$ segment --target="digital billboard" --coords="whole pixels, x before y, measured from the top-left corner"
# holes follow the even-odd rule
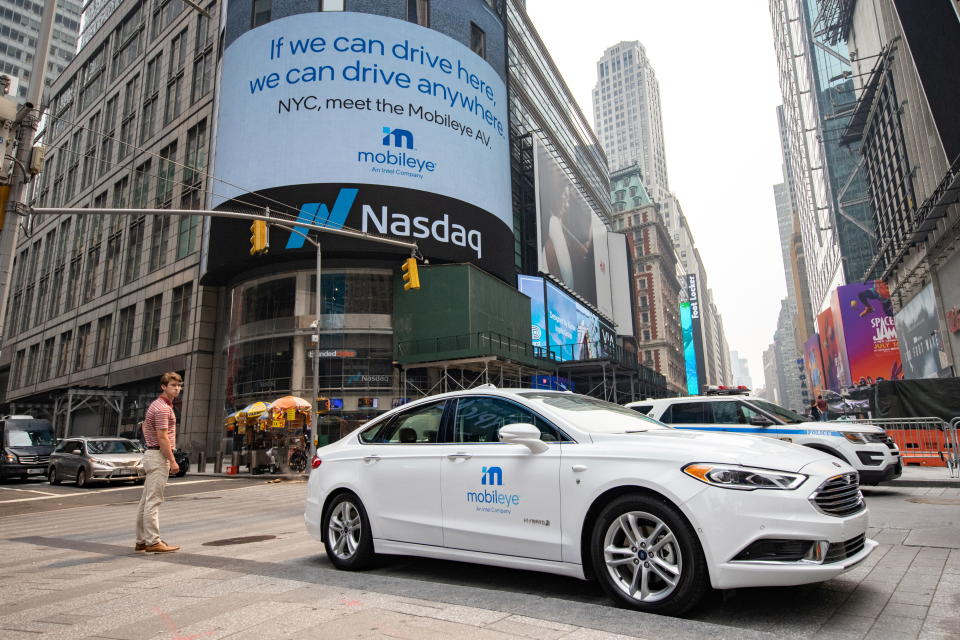
[[[607,233],[606,226],[568,176],[552,156],[544,144],[535,142],[535,175],[539,245],[538,270],[551,275],[607,315],[613,317]]]
[[[842,322],[842,342],[852,381],[859,382],[861,378],[867,381],[880,379],[903,379],[903,370],[889,290],[882,279],[865,283],[858,283],[841,286],[834,293],[840,313],[840,318],[834,318],[835,322]]]
[[[835,322],[832,308],[828,308],[817,315],[817,324],[822,362],[823,388],[839,392],[841,390],[840,373],[845,367],[838,361],[845,355],[840,346],[839,328]]]
[[[616,336],[612,328],[595,314],[557,286],[541,277],[520,275],[518,279],[518,290],[531,298],[531,320],[532,342],[535,347],[542,347],[556,360],[562,361],[598,358],[616,349]]]
[[[544,278],[518,275],[518,290],[531,298],[531,341],[534,347],[540,349],[541,354],[546,355],[547,340],[546,308],[544,282]]]
[[[242,211],[250,204],[269,206],[277,217],[334,228],[350,228],[416,242],[426,257],[473,263],[506,279],[512,279],[513,243],[507,119],[508,97],[503,79],[490,64],[457,41],[441,33],[407,21],[357,12],[312,12],[273,20],[241,35],[224,50],[213,168],[212,207]],[[236,248],[245,247],[246,225],[215,219],[211,223],[206,270],[225,272],[248,258]],[[298,235],[272,226],[270,260],[313,249]]]
[[[805,370],[811,395],[814,399],[823,392],[825,388],[823,360],[820,345],[819,336],[815,334],[808,339],[804,345],[804,352],[803,357]]]
[[[699,303],[699,293],[698,280],[696,274],[686,274],[686,286],[687,300],[690,306],[690,310],[692,331],[692,340],[695,347],[696,363],[698,378],[701,384],[706,384],[706,368],[705,361],[704,344],[701,321],[701,309]]]
[[[689,395],[699,395],[699,380],[697,362],[697,349],[694,342],[691,303],[683,301],[680,305],[680,316],[686,374],[687,390]]]
[[[941,371],[940,356],[941,347],[940,338],[941,327],[937,313],[936,301],[932,284],[928,284],[895,315],[895,325],[905,378],[913,379],[938,377]]]

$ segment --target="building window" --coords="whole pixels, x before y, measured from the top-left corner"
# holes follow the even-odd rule
[[[135,168],[134,175],[133,189],[132,208],[139,209],[147,208],[148,202],[148,196],[151,165],[151,161],[148,160]]]
[[[251,16],[251,28],[255,28],[270,21],[271,17],[272,4],[272,0],[253,0]]]
[[[89,336],[91,329],[91,324],[87,323],[78,328],[73,363],[73,371],[76,372],[85,368],[86,364],[86,358],[87,344],[89,340]]]
[[[470,47],[473,52],[485,59],[486,43],[485,32],[478,26],[472,22],[470,24]]]
[[[68,367],[72,346],[72,330],[64,332],[60,335],[60,344],[59,355],[55,369],[55,376],[60,377],[65,375],[69,372]]]
[[[133,149],[134,139],[134,132],[136,129],[136,117],[139,83],[139,76],[135,76],[125,84],[123,111],[119,133],[119,143],[117,151],[117,161],[121,160],[131,153]]]
[[[104,116],[103,127],[104,129],[102,138],[100,140],[100,163],[98,171],[99,176],[105,175],[109,170],[112,163],[113,143],[113,138],[115,134],[116,122],[118,115],[118,96],[115,95],[107,101]]]
[[[430,27],[430,4],[429,0],[407,0],[407,20],[421,26]]]
[[[34,384],[37,379],[37,366],[39,362],[39,352],[40,344],[38,343],[30,346],[28,352],[26,367],[26,375],[25,386]]]
[[[99,319],[97,325],[97,332],[94,353],[94,367],[108,362],[109,343],[112,326],[112,315],[106,315]]]
[[[156,349],[159,343],[160,319],[162,303],[162,293],[145,300],[144,311],[143,332],[141,342],[141,353]]]
[[[132,305],[119,310],[119,316],[116,351],[116,356],[117,360],[131,356],[132,350],[136,305]]]
[[[191,254],[196,250],[198,230],[200,220],[200,216],[180,216],[178,223],[177,252],[176,256],[178,260]]]
[[[140,133],[139,138],[142,145],[154,134],[159,98],[159,92],[162,54],[159,54],[148,62],[145,75],[143,105],[140,126]]]
[[[119,265],[122,242],[122,231],[118,230],[109,234],[107,241],[104,274],[104,285],[103,289],[104,293],[113,290],[117,285],[117,276],[119,272]]]
[[[156,0],[152,16],[151,29],[151,39],[156,38],[165,28],[171,24],[174,20],[182,11],[184,7],[184,0]]]
[[[164,125],[168,124],[181,114],[182,108],[183,88],[185,80],[185,72],[187,48],[187,30],[183,29],[171,42],[170,57],[164,113]]]
[[[124,266],[123,283],[127,284],[136,279],[139,275],[139,269],[140,259],[143,249],[145,219],[142,215],[130,224],[128,234],[128,242],[126,258]]]
[[[170,208],[173,200],[173,192],[176,167],[177,142],[174,141],[159,151],[160,158],[158,165],[157,184],[155,201],[157,208]]]
[[[148,271],[151,272],[165,265],[168,245],[169,231],[171,224],[171,216],[153,216],[153,225],[150,240],[150,250]]]
[[[84,273],[83,288],[83,298],[82,302],[86,302],[96,297],[96,274],[100,259],[100,244],[99,242],[89,250],[87,254],[86,268]]]
[[[11,373],[11,381],[10,388],[17,388],[21,386],[21,381],[25,378],[24,373],[25,350],[20,350],[16,352],[13,367]]]
[[[173,289],[169,334],[169,344],[173,344],[181,342],[187,339],[190,322],[192,287],[192,283],[188,283]]]

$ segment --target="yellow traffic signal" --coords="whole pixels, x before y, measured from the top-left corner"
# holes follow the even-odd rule
[[[404,284],[403,286],[404,290],[415,289],[420,289],[420,284],[418,272],[418,266],[416,258],[411,257],[405,260],[401,268],[403,273],[402,277]]]
[[[325,397],[316,397],[317,407],[317,414],[325,414],[329,412],[330,408],[330,399]]]
[[[250,250],[250,255],[262,255],[268,253],[269,249],[269,235],[267,222],[264,220],[254,220],[250,226],[251,235],[250,240],[251,247]]]

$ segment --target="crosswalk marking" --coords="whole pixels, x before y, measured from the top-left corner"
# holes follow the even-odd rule
[[[43,496],[8,500],[0,500],[0,504],[4,504],[26,502],[59,498],[65,498],[94,495],[102,493],[122,491],[140,487],[132,486],[120,487],[96,490],[96,493],[88,492],[78,492],[59,494],[55,494],[49,493]],[[166,485],[169,487],[174,487],[192,484],[215,482],[218,479],[209,479],[207,480],[196,480],[173,483]]]

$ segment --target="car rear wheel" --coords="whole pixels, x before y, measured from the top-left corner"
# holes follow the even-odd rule
[[[81,468],[77,470],[76,481],[76,487],[82,488],[87,486],[87,481],[85,469]]]
[[[55,466],[51,466],[48,473],[48,480],[51,485],[60,485],[62,480],[59,475]]]
[[[372,536],[368,517],[360,500],[353,494],[344,493],[336,497],[329,506],[323,520],[323,527],[325,531],[325,545],[328,558],[338,569],[349,570],[359,570],[369,567],[373,562],[375,555],[373,551]]]
[[[591,550],[594,569],[604,590],[619,603],[633,609],[660,614],[681,614],[697,604],[708,588],[708,574],[702,548],[692,528],[676,509],[664,499],[641,495],[628,495],[616,499],[604,508],[594,525],[591,540]]]

